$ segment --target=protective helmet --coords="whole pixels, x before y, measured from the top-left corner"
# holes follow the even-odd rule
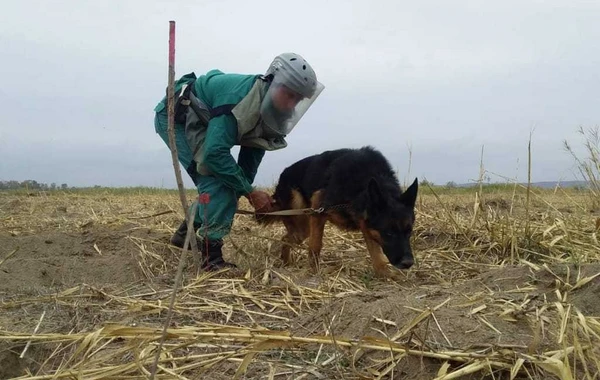
[[[290,133],[297,123],[320,94],[325,87],[317,79],[315,72],[303,57],[294,53],[283,53],[274,58],[266,73],[266,77],[271,77],[271,83],[261,104],[261,115],[270,133],[276,136],[284,136]]]

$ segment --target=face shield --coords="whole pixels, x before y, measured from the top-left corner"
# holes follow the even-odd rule
[[[308,93],[301,88],[297,90],[294,89],[293,83],[285,82],[285,77],[276,75],[273,79],[267,91],[261,104],[260,112],[265,126],[270,137],[283,137],[289,134],[318,97],[325,87],[321,83],[317,81],[314,90]]]

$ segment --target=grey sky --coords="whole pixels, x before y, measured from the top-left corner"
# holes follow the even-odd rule
[[[167,78],[168,20],[177,21],[176,77],[194,70],[198,76],[215,67],[225,72],[262,73],[276,54],[291,50],[304,56],[313,66],[326,89],[289,137],[286,150],[267,153],[256,179],[259,184],[273,184],[281,170],[299,158],[328,149],[369,144],[381,149],[398,170],[403,181],[417,176],[437,183],[466,182],[478,176],[481,146],[485,144],[484,163],[489,171],[526,180],[527,137],[533,127],[533,181],[573,179],[573,160],[561,147],[565,137],[578,146],[577,126],[599,125],[600,3],[571,1],[508,1],[498,2],[462,1],[376,1],[287,2],[263,1],[40,1],[22,0],[4,4],[0,17],[0,179],[31,179],[81,186],[89,185],[126,186],[143,185],[173,187],[175,182],[169,150],[154,132],[152,109],[164,94]],[[408,146],[412,148],[412,168],[408,179]]]

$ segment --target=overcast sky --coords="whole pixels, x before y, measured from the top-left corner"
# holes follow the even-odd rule
[[[153,128],[153,108],[164,94],[168,71],[168,21],[176,20],[176,77],[194,71],[198,76],[215,67],[225,72],[263,73],[275,55],[289,50],[301,54],[312,64],[325,90],[288,138],[288,148],[266,154],[257,177],[257,184],[272,184],[283,169],[300,158],[329,149],[371,145],[381,150],[398,170],[402,181],[427,178],[435,183],[467,182],[478,177],[481,149],[483,145],[485,169],[504,176],[526,181],[527,139],[533,127],[533,181],[574,179],[574,162],[561,145],[566,138],[579,148],[578,126],[600,125],[600,1],[430,1],[344,0],[287,2],[226,0],[212,1],[133,0],[115,1],[42,1],[22,0],[3,3],[0,22],[0,179],[32,180],[83,185],[176,187],[170,153]],[[408,174],[409,147],[412,151],[412,169]],[[183,171],[188,187],[192,183]]]

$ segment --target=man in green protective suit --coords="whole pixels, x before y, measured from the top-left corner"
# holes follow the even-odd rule
[[[325,87],[317,79],[315,72],[302,56],[292,53],[284,53],[274,58],[265,74],[230,74],[212,70],[197,78],[194,73],[186,74],[175,82],[175,136],[179,161],[193,181],[200,195],[208,198],[208,204],[199,203],[194,223],[198,245],[202,252],[204,269],[215,270],[236,265],[224,261],[222,255],[223,237],[230,232],[240,196],[246,197],[256,212],[269,212],[273,200],[267,193],[253,189],[252,185],[265,152],[287,147],[286,137]],[[155,108],[155,130],[169,147],[167,104],[166,95]],[[170,240],[172,245],[183,248],[188,225],[184,220]],[[231,153],[231,148],[236,145],[240,147],[237,163]]]

